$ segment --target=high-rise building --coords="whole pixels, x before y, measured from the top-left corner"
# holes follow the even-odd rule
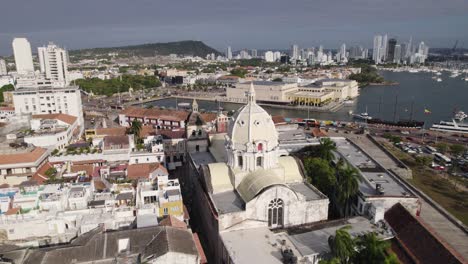
[[[394,55],[393,62],[398,64],[401,63],[402,46],[398,44],[396,45],[395,46],[394,51]]]
[[[291,51],[290,55],[292,60],[296,60],[299,59],[299,49],[298,45],[295,44],[291,46]]]
[[[250,59],[250,55],[249,55],[247,50],[243,49],[245,50],[241,50],[239,56],[240,54],[240,59]]]
[[[385,62],[388,54],[388,36],[386,33],[383,37],[382,41],[382,45],[381,60],[383,62]]]
[[[272,51],[269,51],[265,52],[265,61],[268,62],[273,62],[275,61],[274,54]]]
[[[274,52],[274,56],[272,57],[274,57],[274,61],[280,61],[281,57],[281,53],[279,51],[275,51],[277,52]]]
[[[346,57],[346,45],[347,44],[343,43],[340,48],[340,55],[341,61],[348,59]]]
[[[397,41],[395,38],[390,38],[392,39],[389,39],[387,47],[388,47],[388,51],[386,61],[388,62],[392,62],[394,61],[395,53],[395,48]]]
[[[12,43],[15,60],[16,68],[17,73],[21,75],[30,75],[34,74],[34,68],[31,49],[31,46],[29,42],[26,38],[15,38]]]
[[[5,60],[1,59],[0,60],[0,76],[3,75],[7,75],[8,71],[7,73],[7,68]]]
[[[226,56],[228,60],[231,60],[232,58],[232,51],[231,46],[229,46],[227,47]]]
[[[256,49],[252,49],[251,52],[251,56],[252,58],[256,58],[257,56],[257,50]]]
[[[38,49],[38,53],[40,68],[41,73],[44,74],[44,77],[52,82],[55,86],[59,86],[63,87],[69,84],[68,69],[68,55],[66,50],[59,47],[52,43],[49,43],[48,46],[40,47]]]
[[[382,49],[381,50],[382,44],[382,37],[381,35],[377,35],[375,36],[374,37],[373,54],[372,59],[374,60],[375,64],[380,64],[381,62],[381,55],[380,53]]]

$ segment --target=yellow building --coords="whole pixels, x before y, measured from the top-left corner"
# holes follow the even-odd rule
[[[330,102],[334,99],[334,93],[332,92],[317,92],[299,91],[295,91],[297,92],[287,93],[288,99],[291,103],[296,105],[315,106],[322,106],[329,103]]]

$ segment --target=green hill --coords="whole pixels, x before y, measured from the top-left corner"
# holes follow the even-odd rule
[[[75,50],[69,52],[70,56],[83,57],[105,55],[112,52],[117,52],[120,57],[138,56],[141,57],[149,57],[157,55],[171,55],[169,54],[200,56],[204,58],[208,54],[214,53],[218,55],[220,53],[216,50],[208,46],[201,41],[196,41],[189,40],[185,41],[181,41],[164,43],[156,43],[137,45],[116,47]]]

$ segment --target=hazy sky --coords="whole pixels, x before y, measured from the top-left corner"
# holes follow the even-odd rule
[[[234,50],[245,48],[287,48],[294,42],[305,48],[322,44],[327,48],[337,48],[343,41],[349,45],[360,44],[370,47],[375,33],[387,33],[405,42],[411,35],[417,41],[425,41],[430,47],[452,47],[457,38],[464,47],[468,49],[468,0],[247,0],[72,0],[0,0],[0,55],[12,55],[11,41],[15,37],[27,37],[34,47],[53,41],[67,49],[174,41],[187,39],[200,40],[220,50],[224,50],[227,45],[231,45]]]

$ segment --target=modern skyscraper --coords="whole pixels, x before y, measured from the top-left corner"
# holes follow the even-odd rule
[[[55,86],[65,86],[69,84],[68,69],[68,55],[66,50],[59,47],[52,43],[49,43],[48,46],[38,48],[38,53],[40,68],[41,73],[44,74],[45,78],[52,81]]]
[[[398,64],[401,63],[402,46],[398,44],[396,45],[395,46],[394,53],[394,57],[393,62]]]
[[[299,49],[298,45],[295,44],[291,46],[291,53],[290,55],[292,60],[296,60],[299,59]]]
[[[252,49],[251,52],[251,54],[252,58],[256,58],[257,56],[257,50],[256,49]]]
[[[381,60],[382,62],[386,61],[386,60],[388,53],[388,37],[386,33],[383,37],[382,41],[382,45]]]
[[[374,60],[375,64],[380,64],[381,62],[381,56],[380,52],[381,52],[382,41],[382,37],[381,35],[378,35],[374,36],[373,54],[372,59]]]
[[[16,68],[17,73],[21,75],[30,75],[34,74],[34,68],[32,56],[31,47],[29,41],[25,38],[15,38],[12,43],[15,60]]]
[[[5,60],[1,59],[0,60],[0,76],[3,75],[7,75],[7,68]]]
[[[232,51],[231,46],[229,46],[227,47],[226,56],[228,60],[231,60],[232,58]]]
[[[346,45],[347,44],[343,43],[340,48],[340,57],[342,61],[347,59],[346,54]]]
[[[385,61],[389,62],[393,62],[395,57],[395,48],[397,41],[395,38],[391,38],[388,42],[387,48],[388,46],[387,60]]]

